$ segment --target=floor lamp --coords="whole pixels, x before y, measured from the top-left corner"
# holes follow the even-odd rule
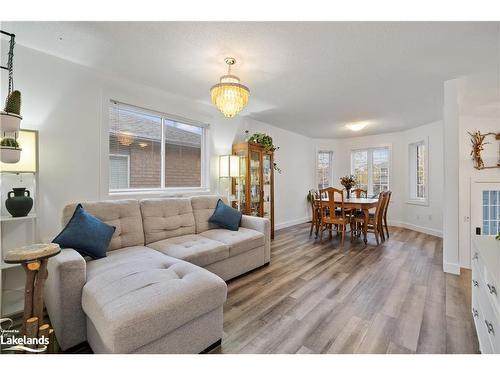
[[[239,178],[239,156],[235,155],[220,155],[219,158],[219,179],[227,179],[228,183],[227,190],[227,195],[228,203],[231,204],[231,186],[232,178]],[[238,187],[237,192],[237,200],[238,208],[239,210],[240,194],[240,190]]]

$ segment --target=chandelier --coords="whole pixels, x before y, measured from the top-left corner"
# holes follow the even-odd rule
[[[232,118],[246,106],[248,102],[250,93],[248,88],[240,83],[240,79],[236,76],[231,74],[231,66],[235,64],[236,60],[231,57],[227,57],[224,62],[228,65],[228,73],[220,77],[220,82],[211,88],[211,99],[213,104],[222,112],[225,117]]]

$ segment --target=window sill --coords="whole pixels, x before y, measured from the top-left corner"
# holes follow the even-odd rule
[[[418,199],[409,199],[411,200],[407,200],[406,203],[411,205],[428,206],[429,206],[429,203],[427,199],[423,200],[425,199],[420,200]]]
[[[170,188],[166,189],[135,189],[117,190],[109,191],[108,194],[109,197],[129,197],[144,196],[163,197],[167,197],[186,196],[196,194],[205,194],[210,193],[210,189],[206,188]]]

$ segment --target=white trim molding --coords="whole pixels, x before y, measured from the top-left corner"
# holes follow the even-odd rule
[[[305,217],[297,219],[296,219],[280,223],[276,224],[275,225],[275,230],[277,230],[287,228],[292,226],[301,224],[306,223],[311,221],[311,218],[309,217]]]
[[[461,268],[459,264],[449,263],[444,262],[443,265],[443,271],[447,273],[458,275],[460,275],[460,270]]]
[[[443,234],[441,230],[438,230],[431,228],[419,226],[413,224],[397,221],[393,221],[389,220],[387,225],[392,226],[399,227],[407,229],[412,230],[426,234],[435,236],[443,238]]]

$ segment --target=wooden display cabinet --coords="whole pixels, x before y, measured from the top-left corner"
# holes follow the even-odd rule
[[[233,204],[234,207],[240,210],[243,214],[268,218],[271,222],[271,238],[274,239],[274,156],[272,151],[266,151],[264,147],[259,144],[248,142],[233,145],[233,155],[238,155],[240,158],[240,178],[233,179],[232,190],[237,199]]]

